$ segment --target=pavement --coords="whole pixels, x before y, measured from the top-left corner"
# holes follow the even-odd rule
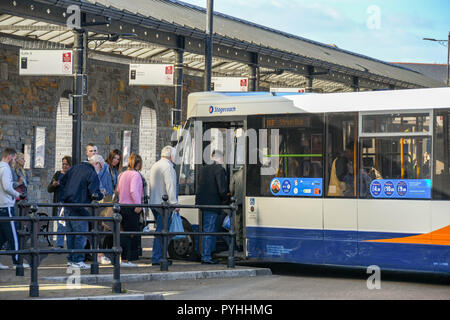
[[[31,279],[31,269],[25,269],[24,277],[17,277],[15,270],[11,266],[11,258],[7,256],[0,256],[0,262],[11,267],[9,270],[0,270],[0,300],[56,299],[61,300],[161,300],[165,298],[160,294],[146,292],[145,288],[151,288],[153,281],[168,281],[250,277],[272,275],[269,268],[259,268],[236,265],[236,268],[228,268],[225,254],[219,255],[221,263],[216,265],[203,265],[197,262],[174,260],[168,271],[160,271],[160,266],[152,266],[150,261],[153,237],[142,237],[143,255],[140,260],[134,262],[139,266],[132,268],[121,268],[121,274],[122,294],[113,294],[112,289],[113,273],[114,269],[112,265],[99,265],[99,275],[91,275],[90,270],[68,269],[66,263],[66,254],[59,254],[49,255],[41,261],[38,271],[39,297],[34,299],[29,296],[29,287]],[[127,290],[127,284],[137,282],[144,283],[140,291]],[[239,253],[235,260],[239,261]]]

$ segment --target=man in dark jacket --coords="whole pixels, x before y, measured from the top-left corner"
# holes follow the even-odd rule
[[[83,162],[72,167],[61,179],[60,184],[64,191],[62,198],[62,203],[89,203],[93,200],[92,195],[97,194],[100,201],[104,196],[100,191],[100,182],[97,174],[100,170],[100,164],[95,156],[88,162]],[[84,235],[69,235],[67,238],[67,248],[75,250],[84,249],[86,244],[87,237]],[[66,221],[66,232],[89,232],[88,221]],[[68,254],[68,267],[72,267],[84,269],[89,269],[91,266],[84,264],[84,254]],[[64,216],[90,216],[89,212],[84,208],[72,208],[64,207]]]
[[[213,163],[202,167],[200,171],[199,179],[199,183],[196,194],[196,205],[224,205],[228,200],[228,183],[225,170],[222,165],[223,163],[223,152],[215,150],[212,154]],[[218,261],[212,259],[211,254],[215,246],[216,236],[203,236],[201,258],[203,264],[217,264]],[[207,210],[202,210],[203,218],[203,232],[216,232],[217,219],[221,209],[209,209]]]

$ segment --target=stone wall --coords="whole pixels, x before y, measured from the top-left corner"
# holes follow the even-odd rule
[[[88,95],[84,100],[84,110],[82,130],[82,149],[89,141],[98,145],[99,153],[106,158],[110,150],[117,148],[122,150],[122,130],[132,130],[131,151],[139,153],[139,132],[141,108],[145,106],[154,109],[156,113],[156,138],[148,143],[153,149],[156,144],[156,160],[160,159],[160,151],[163,146],[169,144],[172,131],[170,126],[171,116],[170,109],[174,107],[174,88],[166,87],[128,86],[128,65],[118,64],[90,59],[88,77]],[[0,45],[0,149],[10,146],[21,152],[25,144],[31,144],[34,150],[34,127],[43,126],[46,130],[45,169],[31,168],[32,179],[29,194],[30,199],[40,202],[51,201],[52,195],[47,193],[46,188],[55,170],[56,129],[57,107],[61,97],[66,97],[72,90],[72,77],[19,76],[18,66],[19,48]],[[187,108],[187,94],[202,90],[202,79],[184,75],[183,108]],[[32,152],[31,161],[34,162],[34,152]]]

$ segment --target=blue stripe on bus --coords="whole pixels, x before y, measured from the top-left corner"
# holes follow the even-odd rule
[[[326,230],[315,230],[280,228],[246,227],[248,257],[266,261],[317,264],[327,264],[349,266],[364,266],[377,265],[381,268],[399,270],[428,271],[450,273],[450,246],[394,243],[364,242],[368,240],[383,239],[412,236],[417,234],[348,231]]]

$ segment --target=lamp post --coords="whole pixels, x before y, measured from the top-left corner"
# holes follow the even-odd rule
[[[448,50],[447,65],[447,85],[450,86],[450,32],[449,30],[448,39],[446,40],[439,40],[431,38],[425,38],[422,40],[432,41],[437,42],[444,46],[447,46]]]

